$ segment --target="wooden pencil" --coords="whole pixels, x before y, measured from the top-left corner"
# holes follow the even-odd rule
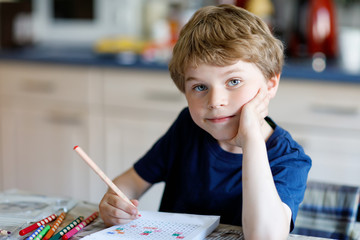
[[[105,174],[96,164],[79,146],[75,146],[74,149],[80,156],[95,172],[118,196],[131,205],[135,207],[134,205],[118,187],[108,178]]]

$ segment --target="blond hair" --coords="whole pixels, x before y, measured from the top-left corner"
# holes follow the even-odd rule
[[[260,70],[266,79],[269,79],[276,75],[281,73],[284,59],[283,48],[283,43],[274,37],[266,24],[258,17],[244,9],[231,5],[224,4],[217,6],[209,6],[199,9],[182,29],[180,33],[179,38],[173,50],[173,55],[169,65],[169,69],[171,77],[180,91],[185,92],[184,74],[187,68],[191,67],[195,67],[201,64],[207,64],[219,66],[225,66],[233,64],[237,61],[241,60],[255,64]]]

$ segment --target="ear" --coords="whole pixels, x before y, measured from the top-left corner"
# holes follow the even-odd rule
[[[279,84],[280,78],[280,74],[278,74],[274,76],[267,81],[267,86],[268,92],[270,99],[275,97]]]

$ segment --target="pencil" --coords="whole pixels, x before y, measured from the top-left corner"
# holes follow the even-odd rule
[[[34,240],[41,240],[50,229],[51,227],[50,225],[46,225],[44,229],[36,236]]]
[[[92,222],[97,218],[99,214],[98,212],[95,212],[92,214],[87,218],[63,236],[62,237],[63,240],[67,240],[68,239],[78,232],[86,226]]]
[[[43,238],[45,240],[46,240],[50,239],[60,225],[63,221],[66,215],[65,211],[64,213],[63,211],[56,220],[52,227],[51,228]]]
[[[45,225],[41,225],[38,229],[31,234],[28,238],[25,239],[27,240],[34,240],[37,235],[44,229]]]
[[[83,221],[84,217],[83,216],[79,216],[79,217],[65,227],[57,233],[50,238],[50,240],[57,240],[67,233],[69,231],[75,227],[76,226]]]
[[[121,198],[128,203],[135,207],[134,205],[126,196],[105,174],[96,164],[79,146],[75,146],[74,149],[87,164],[94,170],[96,174],[98,174],[103,181]]]
[[[50,222],[51,222],[56,219],[57,215],[55,214],[53,214],[49,216],[31,225],[26,228],[19,231],[19,235],[23,236],[24,235],[36,229],[42,225],[44,225]]]

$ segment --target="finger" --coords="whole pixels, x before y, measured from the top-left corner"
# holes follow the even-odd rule
[[[262,123],[265,122],[265,117],[267,117],[269,112],[268,111],[268,107],[264,107],[259,114],[260,115],[258,115]]]
[[[133,220],[137,218],[138,218],[137,209],[130,213],[125,211],[124,209],[126,204],[129,204],[125,202],[116,195],[109,193],[110,194],[105,194],[105,195],[99,206],[100,212],[100,214],[104,221],[108,221],[113,224],[120,222],[122,219],[127,220]],[[134,199],[135,205],[139,203],[135,200]],[[130,205],[130,207],[130,209],[134,207]]]
[[[136,215],[130,215],[121,209],[116,206],[119,197],[116,195],[112,193],[106,193],[100,203],[99,206],[100,217],[102,218],[106,226],[111,226],[117,224],[123,224],[131,221],[134,220],[140,216]],[[139,205],[137,200],[133,200],[135,206]]]
[[[135,205],[133,206],[138,207],[139,203],[139,201],[135,199],[131,200],[130,201]]]
[[[117,224],[123,224],[134,220],[138,218],[140,216],[138,215],[130,215],[122,210],[115,207],[107,203],[104,203],[99,207],[100,211],[100,215],[106,225],[109,226]]]
[[[265,121],[264,120],[265,117],[268,116],[268,112],[269,102],[270,99],[266,90],[262,89],[260,89],[256,101],[255,99],[256,109],[257,115],[261,125],[263,125]]]
[[[267,92],[264,88],[260,88],[257,93],[254,97],[249,103],[251,105],[255,107],[256,108],[257,108],[262,105],[267,97]]]
[[[269,102],[269,98],[267,97],[266,96],[258,106],[258,112],[260,116],[261,114],[261,117],[266,117],[268,114]]]
[[[133,206],[127,202],[125,201],[117,195],[115,194],[109,193],[109,197],[107,200],[108,204],[114,207],[122,210],[125,212],[130,215],[137,215],[138,213],[138,212],[137,208]]]
[[[268,102],[269,98],[269,96],[268,92],[266,88],[260,88],[258,93],[259,97],[258,101],[259,100],[261,102]]]
[[[121,224],[125,224],[130,222],[136,219],[132,219],[120,218],[114,217],[104,214],[102,215],[101,216],[101,217],[103,220],[106,226],[109,226]]]

